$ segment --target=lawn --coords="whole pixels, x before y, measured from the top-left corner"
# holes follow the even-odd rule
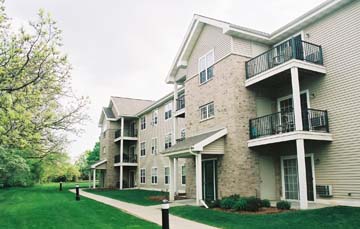
[[[169,210],[171,214],[206,224],[222,228],[303,228],[311,228],[315,229],[320,228],[360,228],[360,208],[346,207],[334,207],[312,210],[295,211],[277,214],[259,215],[249,215],[225,212],[191,206],[180,206],[178,207],[174,207]]]
[[[68,191],[69,188],[73,188],[75,184],[64,184],[64,188],[62,192],[58,191],[59,184],[49,184],[47,185],[40,185],[29,188],[18,188],[0,189],[0,228],[15,229],[28,228],[45,229],[52,228],[60,229],[77,228],[161,228],[155,224],[149,222],[132,216],[114,208],[86,198],[82,197],[80,201],[75,201],[75,194]],[[83,184],[82,187],[87,187],[87,184]]]
[[[146,190],[137,189],[129,190],[111,190],[87,189],[85,191],[115,199],[126,202],[146,206],[156,205],[161,204],[161,200],[153,200],[149,198],[153,197],[161,199],[162,196],[167,197],[168,193],[167,192],[163,192]]]

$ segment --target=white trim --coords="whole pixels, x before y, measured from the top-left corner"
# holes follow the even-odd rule
[[[281,199],[284,200],[296,201],[297,200],[287,199],[286,200],[285,193],[285,189],[284,172],[284,168],[283,161],[287,159],[296,159],[297,161],[297,155],[295,154],[295,155],[280,156],[281,164],[281,176],[282,190],[282,194]],[[313,190],[314,200],[312,201],[307,200],[309,201],[307,202],[316,202],[317,198],[316,197],[316,183],[315,170],[314,153],[308,153],[304,155],[306,156],[304,157],[310,157],[311,159],[312,172],[313,182]],[[299,193],[299,188],[298,191]],[[298,195],[299,197],[299,194]]]
[[[153,166],[152,168],[151,166],[151,184],[153,185],[157,185],[158,183],[158,167]],[[154,177],[156,177],[156,183],[153,183],[153,175]],[[153,169],[156,169],[156,175],[155,176],[153,174]]]
[[[324,66],[300,60],[294,59],[292,59],[278,66],[272,68],[268,70],[250,78],[245,80],[245,87],[248,87],[259,82],[271,77],[281,72],[283,72],[292,68],[295,67],[308,70],[315,72],[321,73],[322,74],[326,74],[326,69]]]
[[[202,85],[206,83],[212,79],[213,79],[214,75],[209,79],[208,76],[207,69],[215,65],[215,57],[214,48],[212,48],[212,49],[203,55],[198,58],[198,73],[199,77],[198,79],[199,85]],[[200,64],[200,60],[204,58],[205,60],[205,69],[202,71],[205,71],[205,81],[203,82],[201,82],[201,77],[200,72],[201,74]],[[208,66],[207,63],[207,58],[206,58],[208,54],[212,54],[213,62],[212,64]]]
[[[180,182],[182,186],[186,186],[186,165],[184,164],[182,165],[181,166],[181,182]],[[183,183],[183,178],[182,180],[183,176],[183,166],[185,169],[184,168],[185,172],[185,176],[184,174],[185,178],[185,183]]]
[[[303,131],[294,131],[286,133],[271,135],[266,137],[262,137],[254,139],[248,140],[248,147],[253,147],[257,146],[270,144],[288,141],[291,141],[299,139],[311,140],[326,141],[333,141],[333,139],[332,134],[323,132]]]
[[[173,146],[173,133],[171,132],[169,132],[165,134],[164,139],[164,148],[165,150],[172,147],[171,146]],[[167,148],[165,147],[167,138],[170,136],[168,135],[172,135],[170,137],[170,142],[168,144],[170,143],[172,145],[169,147]]]
[[[145,157],[146,155],[146,141],[142,141],[141,143],[140,141],[139,153],[140,157]],[[141,155],[141,150],[142,146],[141,148],[142,143],[144,143],[144,147],[145,153],[144,155]]]
[[[151,155],[157,155],[158,153],[158,144],[159,146],[158,142],[158,138],[157,137],[153,137],[152,139],[151,137]],[[156,150],[154,153],[153,150],[154,144],[153,146],[154,141],[155,139],[156,146]]]
[[[156,108],[151,112],[152,118],[151,124],[154,128],[155,127],[158,125],[159,121],[159,110],[160,109]],[[156,117],[156,124],[154,121]],[[156,116],[154,115],[155,113],[156,115]]]
[[[170,183],[170,167],[168,166],[164,166],[164,185],[169,185]],[[166,170],[167,168],[169,172],[168,177],[168,183],[166,183]]]
[[[210,102],[205,104],[199,107],[200,115],[200,119],[201,123],[203,121],[205,121],[215,117],[215,106],[214,101],[212,101]],[[209,116],[209,109],[210,105],[213,105],[213,115],[211,116]],[[206,110],[206,118],[202,118],[202,109],[205,108]]]
[[[96,169],[96,167],[102,164],[107,162],[107,160],[105,159],[103,160],[102,160],[92,165],[91,166],[92,169]]]
[[[203,151],[203,149],[204,147],[226,135],[227,135],[227,129],[225,128],[221,130],[220,130],[207,138],[193,145],[193,151]]]

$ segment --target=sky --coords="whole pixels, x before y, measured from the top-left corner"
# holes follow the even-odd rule
[[[100,134],[98,123],[101,112],[101,108],[108,105],[110,95],[157,100],[172,90],[173,86],[165,84],[165,79],[194,14],[199,14],[219,19],[250,28],[270,33],[326,0],[198,0],[134,0],[130,1],[118,0],[5,0],[7,15],[18,25],[26,24],[28,20],[34,20],[39,9],[43,9],[51,14],[63,32],[64,51],[68,54],[70,62],[73,66],[72,81],[73,88],[77,95],[88,96],[91,102],[88,110],[91,120],[83,127],[84,133],[80,136],[70,136],[72,143],[67,147],[73,162],[83,152],[88,149],[92,149]]]

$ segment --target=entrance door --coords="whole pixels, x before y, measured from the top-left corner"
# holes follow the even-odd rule
[[[265,199],[274,200],[276,199],[276,189],[275,180],[276,182],[275,174],[274,161],[272,156],[268,156],[262,155],[259,157],[260,173],[261,182],[260,185],[260,193],[261,199]]]
[[[203,199],[206,200],[216,200],[217,198],[217,194],[216,187],[217,189],[216,168],[216,160],[208,160],[202,162],[202,171],[203,177],[202,181],[203,189]]]
[[[131,170],[130,172],[129,170],[129,188],[131,188],[135,187],[135,171]]]
[[[296,157],[292,158],[284,159],[282,161],[283,186],[284,194],[285,199],[293,200],[297,200],[299,199],[299,195],[298,172],[297,161]],[[314,201],[313,170],[313,164],[311,156],[305,156],[306,172],[307,192],[308,200],[310,201]]]

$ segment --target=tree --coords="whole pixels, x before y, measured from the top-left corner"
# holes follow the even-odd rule
[[[94,147],[93,150],[87,150],[81,154],[75,164],[79,169],[81,175],[79,176],[83,179],[88,179],[88,175],[90,170],[90,166],[96,162],[99,161],[100,157],[100,144],[101,143],[97,142]]]

